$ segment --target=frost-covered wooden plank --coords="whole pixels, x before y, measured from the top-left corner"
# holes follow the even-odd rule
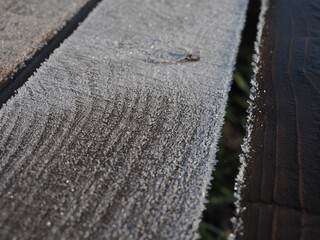
[[[320,55],[320,3],[316,1],[272,0],[268,3],[269,7],[265,13],[265,17],[261,18],[260,41],[258,48],[256,75],[253,81],[254,85],[248,130],[249,134],[244,148],[245,152],[243,160],[244,176],[239,175],[241,199],[239,210],[241,219],[238,223],[237,239],[320,239],[320,111],[320,73],[319,69]]]
[[[214,161],[216,146],[223,120],[232,73],[245,15],[247,0],[142,1],[104,0],[90,15],[72,36],[67,39],[17,93],[0,109],[0,238],[38,239],[191,239],[195,238]]]
[[[21,1],[17,0],[0,0],[0,86],[4,84],[4,80],[21,64],[29,58],[51,38],[55,35],[58,30],[82,7],[89,1],[87,0],[25,0]]]

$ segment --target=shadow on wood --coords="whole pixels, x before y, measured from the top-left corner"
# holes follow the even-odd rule
[[[320,56],[320,5],[317,1],[309,0],[302,1],[288,0],[271,0],[265,16],[265,23],[262,33],[262,39],[259,51],[258,73],[256,75],[256,80],[253,84],[257,87],[251,109],[252,117],[249,121],[249,134],[245,148],[250,150],[245,153],[245,161],[244,184],[241,188],[240,217],[243,222],[242,228],[237,229],[238,239],[320,239],[320,113]]]

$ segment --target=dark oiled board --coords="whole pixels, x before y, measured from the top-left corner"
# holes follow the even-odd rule
[[[25,61],[40,48],[51,38],[55,35],[67,20],[68,20],[84,6],[89,0],[22,0],[0,0],[0,88],[3,83],[1,82],[12,73],[19,65]]]
[[[217,143],[223,121],[228,93],[241,32],[244,22],[247,0],[209,0],[177,1],[103,0],[79,27],[50,57],[37,71],[0,110],[0,239],[118,239],[195,239],[213,166]]]
[[[320,75],[320,2],[315,0],[271,0],[265,16],[265,23],[262,33],[262,40],[259,47],[260,59],[256,76],[257,91],[251,109],[252,118],[249,123],[249,136],[247,146],[251,148],[245,155],[245,161],[247,165],[245,170],[240,203],[242,230],[237,229],[238,239],[253,239],[278,240],[282,239],[299,240],[320,239]]]

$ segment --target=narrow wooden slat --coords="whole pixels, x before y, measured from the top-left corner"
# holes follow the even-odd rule
[[[265,23],[259,48],[259,60],[257,67],[258,72],[254,83],[257,87],[252,105],[246,149],[251,149],[245,153],[245,163],[244,182],[241,188],[240,213],[239,218],[243,220],[243,225],[237,229],[238,239],[320,239],[320,111],[320,64],[320,4],[313,0],[298,1],[294,0],[270,0],[268,9],[265,15]]]
[[[103,0],[71,37],[67,39],[17,93],[0,110],[0,238],[39,239],[191,239],[195,238],[214,161],[216,145],[223,120],[232,73],[245,15],[247,0],[214,1],[210,0],[178,1],[147,1]]]
[[[5,78],[8,78],[21,64],[27,60],[50,39],[62,28],[66,21],[70,19],[82,7],[89,1],[87,0],[26,0],[22,1],[14,0],[0,0],[0,87],[4,84]]]

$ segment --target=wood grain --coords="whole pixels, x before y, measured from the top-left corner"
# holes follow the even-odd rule
[[[22,1],[14,0],[0,0],[0,83],[0,87],[6,83],[17,68],[35,54],[39,49],[44,47],[44,44],[54,36],[72,16],[80,10],[89,0],[26,0]]]
[[[242,230],[238,230],[238,239],[320,239],[320,114],[320,64],[320,3],[312,0],[299,1],[291,0],[271,0],[265,18],[265,25],[263,29],[261,45],[259,46],[260,60],[256,77],[257,90],[252,105],[251,113],[253,117],[250,121],[249,126],[252,130],[248,140],[248,145],[251,149],[245,156],[247,166],[244,175],[244,185],[241,189],[240,216],[243,222]]]
[[[50,57],[37,71],[0,110],[0,238],[43,239],[192,239],[196,237],[206,191],[213,167],[217,143],[223,121],[228,93],[241,32],[244,22],[247,0],[214,1],[210,0],[178,1],[118,1],[103,0],[80,26]]]

